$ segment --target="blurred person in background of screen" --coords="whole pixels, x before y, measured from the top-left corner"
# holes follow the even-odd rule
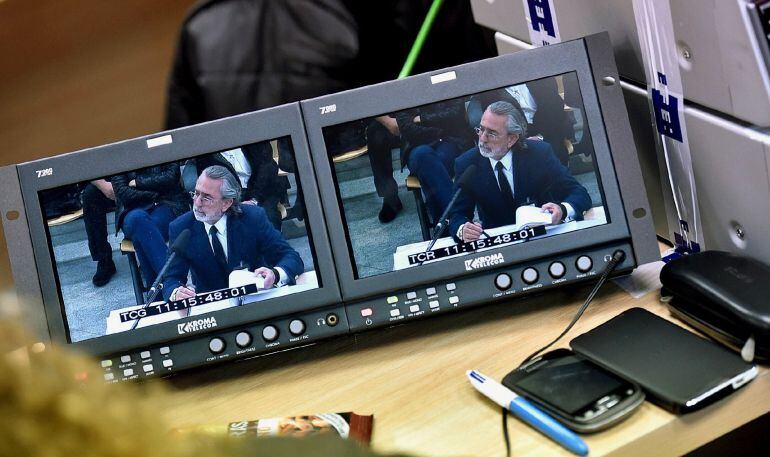
[[[432,0],[385,0],[374,2],[354,0],[301,0],[280,2],[265,0],[210,0],[196,3],[182,25],[168,86],[165,127],[171,129],[395,79],[401,68],[431,4]],[[492,32],[474,24],[469,1],[451,1],[442,5],[413,70],[415,74],[482,59],[497,55]],[[398,194],[399,184],[394,180],[391,150],[400,145],[399,135],[377,121],[333,136],[336,142],[327,146],[332,156],[367,146],[377,195],[384,200],[378,219],[384,223],[392,221],[402,207]],[[281,170],[293,173],[295,168],[290,154],[282,154],[279,142],[278,164]],[[301,189],[297,189],[298,197],[287,218],[302,218]]]

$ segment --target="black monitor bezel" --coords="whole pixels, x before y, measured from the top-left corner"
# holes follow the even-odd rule
[[[108,354],[171,341],[182,338],[177,329],[177,324],[210,316],[216,317],[217,327],[213,331],[338,303],[341,299],[325,222],[304,130],[299,103],[295,103],[219,120],[21,164],[16,167],[32,249],[29,258],[34,260],[40,293],[48,324],[51,341],[70,344],[91,354]],[[46,226],[38,196],[39,191],[116,174],[122,172],[238,147],[257,142],[287,137],[291,139],[306,209],[308,233],[311,238],[320,288],[271,299],[268,306],[247,306],[222,310],[77,342],[69,343],[65,322],[66,318],[55,278]],[[148,140],[170,135],[173,142],[149,148]],[[38,178],[38,170],[51,169],[51,174]],[[35,287],[21,287],[34,293]]]
[[[567,251],[632,237],[632,231],[644,238],[634,246],[642,248],[636,259],[637,263],[649,261],[650,239],[644,233],[652,224],[646,197],[625,198],[629,194],[644,193],[626,115],[619,84],[603,78],[618,82],[617,74],[606,37],[590,38],[503,56],[301,102],[309,141],[326,215],[334,255],[336,260],[343,300],[356,300],[469,274],[464,267],[466,256],[363,278],[356,279],[352,255],[344,230],[340,230],[343,219],[331,163],[323,137],[323,128],[356,120],[368,118],[430,103],[508,86],[532,80],[573,72],[577,75],[586,114],[594,143],[595,156],[605,200],[608,224],[489,251],[483,253],[501,252],[506,262],[492,269],[550,255],[556,252]],[[432,77],[454,72],[456,78],[436,84],[432,83]],[[609,143],[622,159],[624,171],[618,172]],[[624,186],[622,199],[618,178],[623,173],[630,181]],[[596,73],[592,66],[594,59],[603,70]],[[626,119],[624,128],[613,116]],[[616,132],[604,127],[614,123]],[[593,47],[592,56],[589,60],[589,47]]]

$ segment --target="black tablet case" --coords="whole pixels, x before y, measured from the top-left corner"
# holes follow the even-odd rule
[[[660,278],[662,284],[661,297],[672,297],[669,303],[672,314],[696,329],[739,352],[750,337],[754,339],[755,345],[754,358],[760,361],[770,361],[770,271],[770,267],[754,259],[731,253],[719,251],[702,251],[672,260],[662,267]]]
[[[573,339],[570,344],[574,351],[625,378],[637,382],[649,395],[650,400],[675,413],[684,413],[698,409],[730,393],[752,378],[750,371],[756,374],[756,367],[743,361],[739,356],[720,346],[696,335],[641,308],[632,308],[588,332]],[[697,402],[691,401],[713,390],[711,394]],[[737,377],[741,380],[734,382],[727,382]]]

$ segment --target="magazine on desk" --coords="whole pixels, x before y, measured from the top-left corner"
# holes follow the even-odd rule
[[[361,415],[351,412],[325,413],[253,420],[238,421],[225,424],[202,425],[185,428],[173,429],[172,434],[200,434],[241,438],[249,437],[253,438],[273,436],[283,436],[300,437],[315,434],[323,434],[328,433],[335,434],[344,439],[352,439],[368,445],[371,439],[373,420],[373,415]]]

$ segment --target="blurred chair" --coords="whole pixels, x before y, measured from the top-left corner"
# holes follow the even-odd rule
[[[422,237],[426,241],[431,239],[431,228],[434,225],[431,221],[423,198],[421,186],[419,179],[416,176],[409,174],[406,179],[406,184],[407,190],[413,193],[417,209],[420,225]]]
[[[129,268],[132,280],[133,288],[137,305],[144,305],[144,294],[149,288],[144,283],[139,268],[133,243],[131,240],[124,238],[120,244],[120,252],[127,257],[129,264]]]
[[[72,212],[67,213],[47,221],[47,225],[50,227],[55,226],[62,225],[67,223],[78,219],[83,216],[83,209],[78,209]]]

